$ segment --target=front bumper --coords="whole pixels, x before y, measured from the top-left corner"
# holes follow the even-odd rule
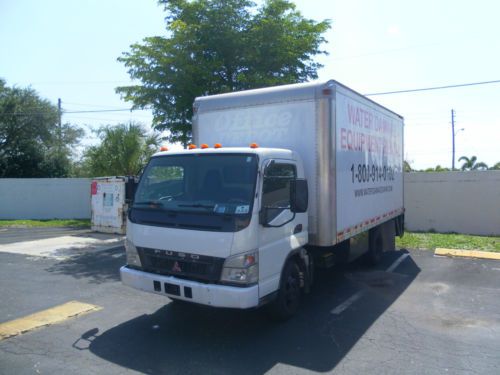
[[[173,298],[210,306],[243,309],[255,307],[259,305],[259,292],[258,285],[247,287],[235,287],[202,283],[178,278],[171,276],[166,276],[149,273],[136,270],[124,266],[120,268],[121,279],[123,284],[139,290],[157,294],[166,295]]]

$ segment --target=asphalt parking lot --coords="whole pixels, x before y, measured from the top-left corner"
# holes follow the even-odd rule
[[[0,323],[8,321],[74,300],[97,305],[102,309],[0,341],[0,374],[133,373],[283,374],[324,373],[347,374],[500,374],[500,261],[442,258],[428,251],[402,250],[386,254],[378,268],[368,268],[358,263],[320,273],[312,292],[304,298],[302,308],[296,317],[285,323],[272,323],[261,310],[244,311],[224,310],[170,303],[167,298],[139,292],[121,285],[118,270],[125,260],[123,246],[99,251],[83,252],[64,260],[0,252]]]
[[[0,228],[0,245],[16,243],[23,241],[28,241],[52,238],[61,237],[59,236],[77,235],[88,232],[88,229],[74,228],[69,227],[65,228],[51,228],[53,227],[45,228],[36,228],[28,227],[24,228],[14,227],[8,227],[4,228]]]

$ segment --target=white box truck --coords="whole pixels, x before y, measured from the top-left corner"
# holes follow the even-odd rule
[[[196,98],[194,105],[193,132],[195,144],[182,151],[163,151],[154,155],[142,174],[128,218],[126,247],[127,265],[121,268],[121,277],[124,284],[144,291],[166,295],[175,301],[187,301],[210,306],[245,309],[268,304],[272,313],[281,318],[288,318],[297,311],[302,293],[307,293],[312,285],[314,265],[326,267],[356,258],[365,253],[367,259],[376,262],[382,251],[394,249],[395,236],[403,233],[404,212],[403,201],[403,120],[404,118],[333,80],[328,82],[297,84]]]

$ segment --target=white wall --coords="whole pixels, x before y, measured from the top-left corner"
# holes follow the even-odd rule
[[[500,235],[500,171],[480,171],[474,172],[405,173],[405,188],[406,228],[411,231],[423,231],[434,230],[438,232],[451,232],[487,235]],[[90,189],[91,179],[67,178],[69,179],[0,179],[0,219],[40,219],[63,218],[91,218]]]
[[[91,218],[90,191],[91,179],[83,178],[43,178],[21,179],[0,179],[0,219],[49,219],[58,218],[62,219]]]
[[[438,232],[454,232],[467,234],[490,235],[500,235],[500,171],[470,171],[464,172],[405,173],[405,207],[406,211],[405,220],[407,229],[411,231],[423,231],[434,230]]]

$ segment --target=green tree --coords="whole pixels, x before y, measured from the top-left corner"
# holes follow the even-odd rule
[[[98,130],[97,133],[101,141],[99,145],[88,147],[85,151],[79,174],[91,177],[104,176],[133,175],[137,175],[145,165],[153,153],[158,150],[159,137],[157,134],[149,135],[143,127],[135,123],[103,127]]]
[[[404,172],[409,173],[407,172],[412,172],[413,170],[409,161],[405,160],[404,159],[403,166]]]
[[[58,109],[48,101],[39,97],[35,91],[29,88],[8,87],[4,81],[0,79],[0,177],[64,177],[68,175],[71,167],[73,147],[83,135],[83,130],[69,124],[64,124],[59,130],[58,123]]]
[[[421,170],[421,172],[447,172],[451,170],[448,168],[442,167],[441,165],[437,165],[437,166],[433,168],[431,167],[424,170]]]
[[[313,60],[316,55],[327,53],[319,48],[326,41],[322,35],[331,26],[328,20],[317,22],[304,18],[289,0],[267,0],[259,7],[247,0],[159,0],[167,14],[166,21],[167,37],[158,36],[145,38],[141,44],[133,44],[129,52],[125,52],[118,60],[126,66],[132,79],[140,81],[137,85],[119,87],[115,90],[126,100],[133,103],[133,108],[151,108],[153,112],[153,127],[158,130],[169,130],[168,140],[186,145],[191,137],[192,102],[198,96],[282,84],[301,82],[317,78],[317,70],[322,66]]]
[[[435,172],[445,172],[450,171],[450,169],[445,167],[440,166],[442,165],[437,165],[434,169]]]
[[[497,162],[497,163],[493,165],[493,166],[488,169],[492,170],[500,170],[500,162]]]
[[[462,172],[463,171],[472,170],[483,170],[488,169],[488,167],[485,163],[481,162],[477,162],[477,157],[475,156],[470,157],[472,158],[465,157],[467,156],[463,156],[458,159],[459,162],[463,160],[464,162],[461,167]]]

